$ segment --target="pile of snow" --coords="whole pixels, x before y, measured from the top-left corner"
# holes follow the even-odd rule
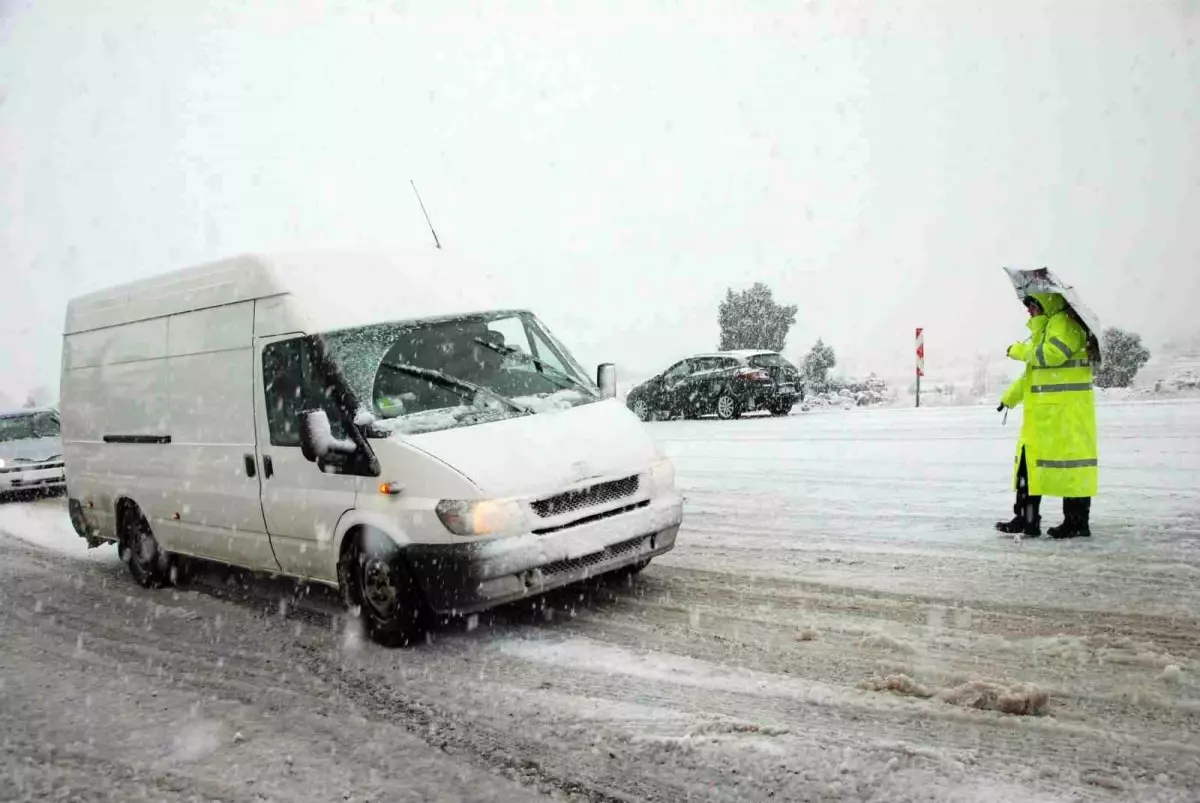
[[[0,537],[13,537],[46,549],[79,558],[107,563],[120,563],[115,544],[106,544],[97,548],[89,548],[85,540],[76,533],[70,522],[65,500],[60,498],[53,498],[30,503],[10,503],[0,504]]]
[[[501,420],[512,416],[513,412],[496,399],[484,396],[475,405],[465,405],[421,411],[389,418],[378,418],[370,410],[360,409],[353,420],[360,427],[370,426],[373,430],[394,435],[413,435],[453,428],[464,423],[482,423],[492,420]],[[518,397],[511,400],[535,414],[566,410],[588,401],[590,397],[578,390],[565,389],[553,393]]]
[[[894,389],[889,388],[884,380],[872,373],[864,381],[854,381],[830,380],[827,384],[827,389],[806,396],[802,409],[838,407],[845,408],[875,406],[894,402],[897,395]]]
[[[443,408],[418,412],[393,418],[375,419],[370,423],[374,430],[395,435],[412,435],[452,428],[458,425],[460,419],[472,413],[480,412],[478,409],[470,406],[461,405],[453,408]],[[359,413],[363,421],[367,419]]]
[[[862,638],[859,643],[861,647],[889,650],[895,652],[909,654],[915,651],[911,645],[896,639],[884,633],[875,633]]]
[[[1200,391],[1200,373],[1190,367],[1177,370],[1168,379],[1156,381],[1153,388],[1155,393],[1183,393]]]
[[[882,692],[890,692],[902,696],[909,696],[925,699],[933,697],[936,693],[933,689],[917,682],[907,674],[898,673],[888,675],[882,678],[876,677],[868,678],[860,683],[859,687],[867,691]]]
[[[868,678],[858,685],[865,690],[891,693],[925,699],[935,699],[948,704],[980,710],[989,710],[1007,714],[1028,716],[1045,714],[1049,701],[1049,693],[1034,683],[1019,683],[1010,685],[984,680],[971,680],[950,688],[938,690],[920,683],[906,674],[900,673],[880,678],[876,677]]]
[[[795,639],[802,642],[813,641],[817,639],[819,635],[819,631],[811,626],[802,629],[795,634]]]
[[[992,710],[1008,714],[1027,716],[1044,714],[1049,701],[1049,693],[1033,683],[1023,683],[1007,686],[987,681],[976,680],[964,683],[940,693],[936,698],[951,704],[982,710]]]
[[[589,396],[577,390],[569,389],[564,389],[553,393],[518,397],[512,399],[516,403],[529,409],[535,413],[555,412],[569,409],[589,400]]]
[[[1096,388],[1096,397],[1098,402],[1117,402],[1135,400],[1151,400],[1159,398],[1184,397],[1193,397],[1200,394],[1200,373],[1191,368],[1184,368],[1176,371],[1167,378],[1157,380],[1150,386],[1137,386],[1122,388]]]

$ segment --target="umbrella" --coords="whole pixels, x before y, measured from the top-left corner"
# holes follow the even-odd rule
[[[1088,350],[1090,359],[1094,362],[1102,362],[1105,356],[1099,318],[1082,300],[1074,287],[1062,281],[1047,268],[1024,270],[1005,267],[1005,271],[1008,275],[1020,300],[1033,293],[1055,293],[1063,295],[1067,302],[1070,310],[1089,332]]]

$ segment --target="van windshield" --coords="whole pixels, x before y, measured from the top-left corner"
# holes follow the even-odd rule
[[[602,394],[565,349],[533,314],[526,312],[501,312],[431,321],[387,323],[330,332],[321,336],[328,354],[338,366],[360,406],[360,423],[365,419],[368,436],[385,437],[394,432],[415,434],[568,408],[600,400]]]
[[[50,413],[34,413],[21,415],[0,417],[0,442],[6,442],[37,439],[47,437],[57,437],[59,433],[59,426],[57,421]]]

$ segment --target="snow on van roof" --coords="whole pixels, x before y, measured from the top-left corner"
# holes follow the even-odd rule
[[[22,417],[31,415],[48,413],[53,414],[57,414],[57,410],[50,407],[35,407],[31,408],[12,408],[10,409],[0,408],[0,418]]]
[[[314,331],[324,331],[385,321],[434,318],[502,309],[521,309],[525,307],[495,272],[489,271],[460,257],[432,250],[421,252],[329,252],[285,255],[272,258],[271,265],[279,282],[299,303],[305,314],[312,319]]]
[[[78,297],[69,302],[64,331],[68,334],[250,300],[291,294],[314,332],[384,321],[448,316],[498,309],[523,309],[495,272],[489,272],[457,256],[436,251],[321,251],[241,255],[171,272]]]

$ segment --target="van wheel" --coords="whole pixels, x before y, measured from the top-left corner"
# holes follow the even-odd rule
[[[771,408],[771,414],[776,417],[785,417],[791,414],[793,406],[791,403],[782,403],[776,405]]]
[[[364,628],[372,640],[384,646],[392,647],[407,646],[417,643],[426,633],[428,618],[420,592],[399,549],[384,536],[368,532],[359,535],[349,547],[339,566],[339,579],[349,606],[357,609]]]
[[[171,583],[173,573],[172,558],[170,554],[161,549],[146,519],[140,511],[134,509],[127,512],[125,525],[120,547],[122,559],[126,562],[134,579],[144,588],[157,588]]]
[[[723,420],[731,420],[739,417],[741,413],[740,404],[730,395],[726,393],[720,396],[717,401],[716,408],[718,417]]]
[[[645,400],[639,399],[634,402],[632,407],[632,411],[639,420],[646,421],[650,418],[650,411]]]

